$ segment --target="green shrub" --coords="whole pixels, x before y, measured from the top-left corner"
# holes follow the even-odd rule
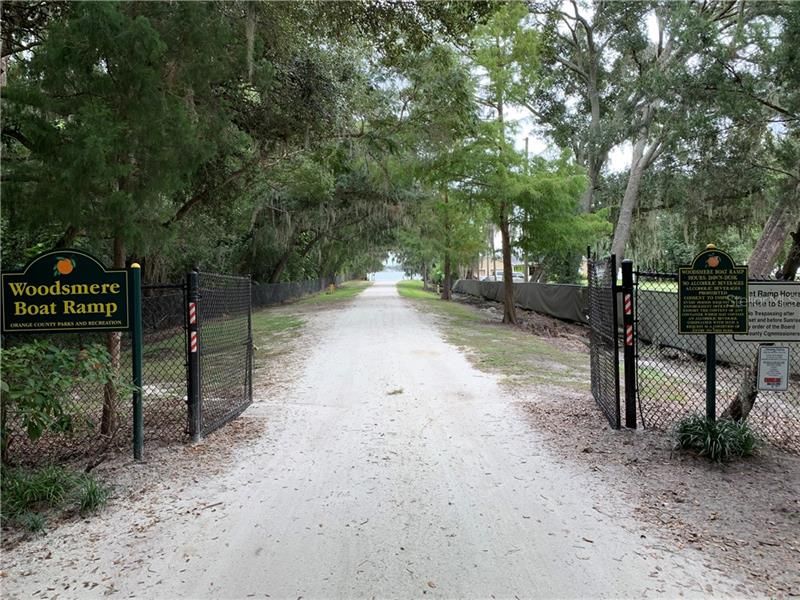
[[[679,422],[675,428],[675,448],[697,452],[700,456],[704,456],[715,462],[724,462],[735,458],[748,456],[752,455],[760,444],[759,439],[746,422],[727,419],[721,419],[713,422],[700,415],[694,415]]]
[[[42,339],[1,349],[0,353],[3,369],[0,385],[0,401],[2,405],[2,418],[1,425],[3,460],[6,456],[8,438],[6,431],[7,421],[12,419],[24,428],[30,440],[35,441],[48,431],[67,433],[73,430],[73,417],[65,409],[64,400],[75,390],[86,384],[100,384],[113,383],[120,394],[132,387],[124,381],[119,370],[114,368],[109,353],[102,345],[93,344],[80,348],[64,348]]]

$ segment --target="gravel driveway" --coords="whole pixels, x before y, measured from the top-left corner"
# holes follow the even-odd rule
[[[225,468],[187,475],[185,470],[173,481],[162,472],[143,497],[113,504],[98,518],[66,524],[45,538],[26,542],[3,556],[3,597],[236,598],[461,597],[465,598],[731,596],[745,591],[722,573],[703,566],[699,554],[674,554],[664,541],[643,536],[628,505],[613,492],[546,449],[524,417],[521,406],[502,390],[495,377],[477,371],[457,349],[444,343],[429,322],[398,296],[394,285],[376,284],[340,310],[331,311],[297,377],[279,397],[256,402],[243,417],[267,422],[263,434],[234,452]],[[182,452],[202,462],[202,445]]]

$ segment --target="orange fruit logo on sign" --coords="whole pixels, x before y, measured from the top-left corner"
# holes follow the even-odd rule
[[[68,275],[73,271],[75,267],[75,263],[73,259],[61,257],[57,257],[57,261],[54,270],[54,275]]]
[[[711,255],[706,261],[708,266],[712,268],[716,268],[720,264],[720,260],[719,256],[715,255]]]

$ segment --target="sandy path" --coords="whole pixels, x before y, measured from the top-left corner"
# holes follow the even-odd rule
[[[120,524],[136,521],[136,507],[117,507],[92,522],[69,524],[33,562],[7,561],[3,597],[61,597],[223,598],[466,597],[662,597],[741,594],[742,590],[699,564],[695,555],[676,555],[655,541],[642,538],[627,509],[615,495],[546,452],[514,403],[502,393],[495,378],[476,371],[457,350],[443,342],[429,322],[398,297],[393,285],[375,285],[333,316],[295,384],[283,398],[256,404],[249,410],[267,417],[273,425],[271,433],[238,454],[229,471],[197,483],[205,497],[168,497],[148,509],[149,524],[140,535],[120,534]],[[80,580],[93,578],[101,584],[84,588]]]

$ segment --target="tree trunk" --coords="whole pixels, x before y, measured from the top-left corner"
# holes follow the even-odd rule
[[[734,399],[722,413],[719,418],[740,421],[747,418],[754,404],[758,394],[757,380],[757,354],[754,359],[753,364],[745,369],[742,375],[742,380],[739,391]]]
[[[247,11],[245,28],[246,42],[247,82],[252,83],[254,67],[254,53],[255,31],[257,17],[256,12],[256,2],[248,2],[246,10]]]
[[[757,356],[752,365],[744,370],[740,390],[722,414],[722,418],[730,418],[736,420],[743,420],[747,418],[758,396],[757,377]],[[789,234],[793,241],[786,261],[779,274],[781,279],[790,281],[794,279],[795,273],[800,265],[800,223],[798,223],[797,231]],[[769,250],[762,250],[761,255],[757,257],[756,269],[749,269],[749,276],[766,277],[769,273],[775,257],[770,259],[764,258],[769,254]],[[766,243],[763,239],[774,237],[777,225],[773,222],[776,218],[777,209],[770,217],[765,228],[754,249],[753,255],[762,248],[770,248],[773,242]],[[779,252],[785,240],[781,240],[775,255]]]
[[[630,171],[613,238],[611,252],[617,259],[617,264],[621,264],[630,236],[635,210],[638,204],[639,190],[644,172],[653,163],[663,150],[663,139],[655,139],[648,148],[649,129],[654,113],[654,108],[651,104],[641,108],[639,115],[640,121],[637,136],[634,143]]]
[[[785,262],[781,271],[781,279],[787,281],[793,281],[800,266],[800,222],[798,222],[797,229],[795,232],[790,233],[793,240],[793,242],[790,248]]]
[[[117,413],[118,395],[117,390],[113,382],[107,382],[104,387],[104,398],[101,425],[101,435],[111,436],[118,427],[118,417]],[[115,332],[107,334],[106,342],[111,361],[113,372],[118,373],[120,368],[121,346],[121,332]],[[124,244],[120,235],[115,235],[113,243],[113,268],[118,269],[126,268],[125,262],[126,256]]]
[[[451,300],[451,294],[450,290],[451,286],[451,280],[452,276],[451,271],[451,262],[449,253],[445,253],[444,260],[444,271],[443,286],[441,292],[441,299],[447,301]]]
[[[611,253],[616,256],[617,264],[621,264],[631,232],[634,211],[638,202],[638,193],[644,170],[643,156],[647,140],[645,134],[640,134],[633,146],[633,153],[629,176],[616,225],[611,249]]]
[[[443,194],[443,201],[445,205],[445,212],[444,217],[445,245],[444,260],[443,287],[440,295],[441,299],[449,301],[451,298],[450,290],[451,284],[451,270],[450,247],[451,242],[450,235],[450,231],[451,227],[449,218],[448,195],[446,187]]]
[[[600,175],[602,167],[605,161],[590,153],[585,165],[584,165],[587,170],[588,185],[581,197],[580,204],[580,210],[585,213],[592,212],[594,205],[594,194],[600,187]]]
[[[298,232],[294,232],[289,238],[287,250],[281,256],[278,262],[271,271],[268,279],[268,283],[278,283],[283,272],[284,272],[295,246],[295,243],[299,234]],[[321,239],[321,235],[318,234],[302,252],[302,256],[307,255],[316,243]]]
[[[278,283],[282,274],[287,266],[292,250],[290,248],[281,256],[278,262],[269,274],[268,283]]]
[[[73,225],[69,225],[66,229],[64,233],[54,245],[55,248],[67,248],[71,246],[74,242],[79,232],[78,228]]]
[[[589,101],[590,111],[589,139],[586,144],[584,167],[586,168],[589,184],[581,197],[580,206],[581,211],[585,213],[592,212],[594,205],[594,194],[599,188],[600,173],[606,160],[607,153],[599,148],[601,117],[601,103],[598,88],[597,54],[590,47],[588,59],[589,68],[587,74],[587,96]]]
[[[748,263],[749,275],[756,278],[766,278],[773,272],[773,268],[783,248],[786,238],[791,212],[787,203],[781,203],[775,207],[766,224],[750,256]]]
[[[500,228],[502,244],[503,265],[504,277],[503,275],[504,306],[503,323],[513,324],[517,324],[517,321],[514,302],[514,294],[512,273],[511,250],[509,229],[508,208],[506,202],[502,202],[500,206]]]

